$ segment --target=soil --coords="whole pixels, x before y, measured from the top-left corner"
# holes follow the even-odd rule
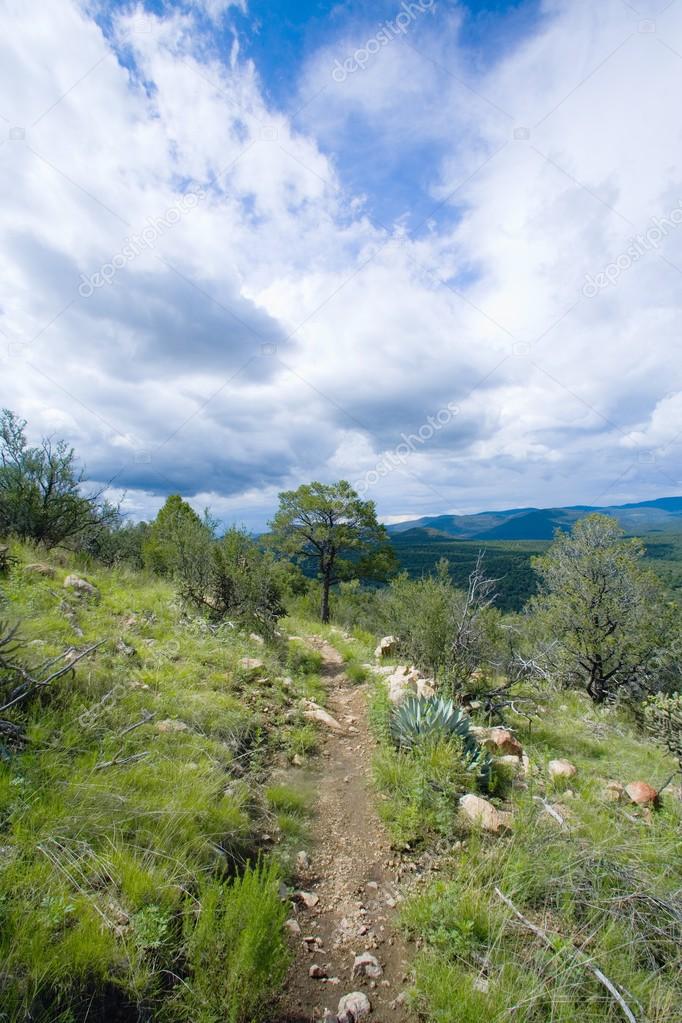
[[[314,1023],[323,1019],[326,1009],[336,1015],[339,998],[352,991],[363,991],[372,1003],[372,1023],[404,1023],[413,1018],[399,997],[408,985],[409,962],[414,952],[398,930],[395,920],[395,907],[401,896],[398,887],[399,861],[375,808],[377,797],[371,782],[371,760],[374,744],[367,724],[367,687],[350,684],[344,675],[341,656],[330,644],[318,639],[309,640],[324,657],[323,677],[328,691],[326,709],[343,727],[339,733],[320,726],[320,753],[315,765],[317,793],[309,847],[309,863],[298,866],[299,889],[320,899],[311,909],[298,900],[292,913],[302,931],[291,938],[295,956],[277,1019],[282,1023]],[[354,957],[366,951],[376,957],[384,971],[380,978],[352,977]],[[320,966],[325,978],[309,976],[311,966]]]

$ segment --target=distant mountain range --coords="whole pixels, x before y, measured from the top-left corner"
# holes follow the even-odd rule
[[[649,501],[605,507],[580,506],[540,509],[531,507],[485,512],[469,515],[449,515],[427,516],[418,519],[392,524],[387,527],[390,534],[399,534],[414,531],[434,537],[447,537],[476,540],[551,540],[556,529],[570,529],[575,521],[591,512],[597,512],[615,517],[628,534],[682,531],[682,497],[669,497]]]

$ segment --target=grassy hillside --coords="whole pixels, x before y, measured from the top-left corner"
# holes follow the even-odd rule
[[[15,657],[34,667],[68,652],[67,660],[94,643],[104,643],[31,700],[24,712],[28,743],[24,752],[0,761],[0,956],[3,972],[2,1019],[10,1023],[94,1020],[244,1021],[255,1019],[283,975],[287,962],[277,875],[286,872],[305,823],[305,801],[272,773],[312,750],[316,735],[292,705],[315,684],[303,657],[286,649],[271,651],[226,626],[215,630],[185,615],[167,583],[135,572],[95,569],[86,575],[100,591],[98,600],[64,588],[64,577],[79,566],[50,557],[51,576],[25,569],[38,555],[27,548],[13,547],[20,562],[0,584],[3,600],[0,617],[20,622],[21,649]],[[286,658],[294,678],[286,679]]]
[[[457,804],[463,778],[446,743],[429,746],[415,755],[400,754],[391,743],[385,684],[380,679],[373,687],[372,716],[378,741],[374,770],[381,812],[402,854],[403,887],[398,898],[403,927],[418,948],[409,1000],[418,1018],[426,1023],[502,1023],[509,1018],[527,1023],[605,1023],[625,1018],[620,1007],[591,969],[593,965],[622,993],[638,1021],[677,1023],[682,1003],[682,860],[679,854],[682,807],[680,787],[666,790],[658,810],[642,810],[625,801],[614,801],[607,783],[645,780],[659,788],[677,770],[675,760],[641,733],[627,714],[615,709],[595,707],[585,696],[548,687],[536,699],[536,713],[531,722],[509,710],[505,716],[528,757],[528,772],[508,773],[499,767],[489,800],[508,817],[499,834],[489,834],[464,819]],[[566,758],[578,770],[573,778],[550,780],[547,763],[555,758]],[[528,927],[528,922],[546,932],[546,941]],[[507,897],[526,922],[520,920],[501,896]]]
[[[463,586],[480,550],[486,551],[486,573],[499,580],[499,598],[497,605],[503,611],[519,610],[534,592],[536,584],[530,562],[532,557],[547,549],[550,541],[536,540],[472,540],[450,539],[433,530],[414,529],[391,535],[391,541],[402,569],[414,577],[430,573],[441,558],[446,558],[450,564],[450,573],[456,585]],[[646,560],[679,600],[682,595],[682,533],[648,533],[643,536],[646,548]]]

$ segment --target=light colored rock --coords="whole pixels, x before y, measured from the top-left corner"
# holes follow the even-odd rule
[[[473,984],[473,988],[477,991],[483,993],[488,993],[489,989],[489,982],[487,978],[479,976],[474,979]]]
[[[410,694],[417,692],[417,681],[420,677],[419,674],[412,674],[410,669],[405,666],[398,666],[391,675],[387,677],[388,694],[388,698],[391,703],[396,706],[400,705]]]
[[[52,578],[56,575],[56,571],[54,567],[44,563],[33,563],[25,566],[24,572],[31,574],[39,575]]]
[[[362,992],[355,991],[343,996],[340,1000],[338,1006],[337,1017],[338,1023],[355,1023],[369,1016],[371,1009],[371,1004],[367,996]]]
[[[608,801],[619,802],[624,800],[626,795],[624,786],[619,782],[615,780],[609,780],[606,784],[604,791],[604,796]]]
[[[374,651],[374,656],[378,659],[391,656],[396,652],[398,641],[397,637],[390,635],[382,638]]]
[[[366,951],[361,954],[355,956],[351,975],[353,979],[359,976],[365,976],[374,979],[380,978],[383,974],[383,970],[377,958]]]
[[[309,868],[311,864],[309,855],[306,851],[302,850],[297,853],[296,858],[296,863],[298,868],[305,870]]]
[[[646,782],[639,780],[630,783],[625,786],[625,792],[631,801],[641,806],[654,805],[658,799],[658,791]]]
[[[305,762],[304,758],[298,754],[294,754],[292,758],[292,764],[299,767],[303,766]]]
[[[322,979],[326,978],[326,972],[324,968],[318,964],[312,964],[309,969],[309,976],[314,979]]]
[[[479,826],[484,830],[495,833],[508,826],[509,815],[501,813],[486,799],[470,793],[461,797],[459,803],[464,814],[471,822]]]
[[[164,719],[156,723],[156,731],[163,733],[180,732],[188,730],[189,726],[184,722],[180,720],[170,719]]]
[[[547,766],[548,773],[551,779],[560,778],[569,778],[574,777],[577,773],[577,768],[570,761],[563,759],[555,759],[550,761]]]
[[[242,673],[247,675],[250,677],[254,677],[260,673],[264,668],[264,662],[258,658],[242,657],[239,661],[239,667]]]
[[[254,643],[260,646],[264,646],[265,642],[264,638],[258,634],[252,632],[249,635],[249,639]]]
[[[493,752],[503,755],[512,755],[520,758],[523,753],[522,746],[509,730],[501,727],[493,727],[489,732],[484,744]]]
[[[333,731],[342,732],[344,727],[331,715],[315,702],[310,700],[305,700],[303,704],[304,708],[303,712],[305,717],[318,722],[324,725]]]
[[[436,694],[435,686],[431,684],[432,680],[431,680],[421,678],[416,681],[416,687],[417,695],[422,698],[433,698]]]
[[[495,757],[495,762],[498,763],[511,770],[515,776],[522,774],[525,774],[523,762],[518,756],[509,754]]]
[[[320,902],[319,897],[317,894],[304,891],[301,890],[294,893],[294,898],[310,909],[315,907]]]
[[[64,588],[72,589],[82,595],[97,597],[99,596],[99,592],[95,586],[87,580],[76,575],[68,575],[64,582]]]
[[[292,917],[286,920],[284,925],[287,930],[294,936],[298,937],[301,933],[301,929],[300,925],[296,919]]]

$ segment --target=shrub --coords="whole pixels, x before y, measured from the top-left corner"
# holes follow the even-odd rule
[[[442,739],[457,739],[459,753],[468,771],[476,772],[480,783],[485,785],[490,781],[491,760],[488,754],[482,750],[471,731],[468,717],[460,710],[456,710],[451,702],[435,697],[426,698],[408,695],[406,700],[392,712],[390,722],[392,737],[399,747],[406,750],[413,750],[426,742]]]
[[[682,692],[672,694],[660,694],[648,701],[644,708],[644,715],[646,726],[654,738],[666,746],[677,759],[682,771]]]
[[[287,908],[279,899],[277,869],[272,863],[268,866],[247,866],[242,876],[227,885],[211,881],[205,883],[199,893],[200,916],[195,917],[194,905],[188,909],[186,917],[187,951],[192,977],[191,985],[183,987],[181,1006],[183,1018],[194,1023],[248,1023],[267,1018],[269,998],[283,978],[289,960],[282,930]]]
[[[37,447],[29,447],[25,435],[26,422],[5,408],[0,414],[0,533],[34,541],[50,548],[68,543],[106,528],[118,518],[117,510],[102,499],[103,489],[85,496],[82,492],[84,470],[78,468],[74,450],[64,441],[45,437]]]

